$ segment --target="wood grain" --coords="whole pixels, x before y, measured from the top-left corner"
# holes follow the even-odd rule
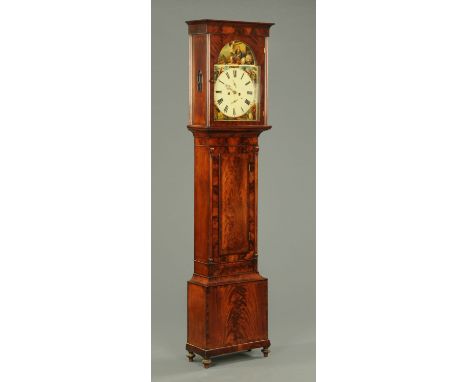
[[[267,280],[257,282],[251,282],[239,283],[231,285],[223,285],[211,288],[212,292],[209,297],[211,303],[215,304],[216,308],[212,309],[208,313],[208,321],[212,335],[207,340],[207,345],[214,347],[231,346],[235,344],[267,339],[266,316],[266,302]]]
[[[221,233],[221,255],[248,252],[249,248],[248,225],[248,211],[249,205],[247,196],[248,190],[248,173],[249,159],[248,154],[243,153],[226,154],[221,156],[221,213],[220,217]]]
[[[188,282],[187,287],[187,314],[188,318],[187,323],[187,333],[191,343],[202,348],[206,347],[206,319],[205,319],[207,311],[206,296],[206,288],[196,284]]]
[[[195,155],[194,160],[195,164],[194,169],[195,180],[194,189],[194,214],[195,218],[194,231],[194,258],[203,261],[207,261],[211,254],[210,237],[209,233],[210,229],[210,198],[206,196],[210,194],[210,172],[205,170],[209,167],[210,159],[208,150],[197,147],[196,146],[194,151]]]
[[[192,65],[191,82],[192,86],[191,93],[192,98],[190,102],[192,106],[192,119],[191,123],[196,125],[200,124],[201,125],[206,124],[207,94],[207,82],[210,78],[207,78],[208,74],[206,70],[206,54],[201,54],[201,52],[205,52],[207,48],[207,40],[206,35],[192,35],[192,50],[191,55]],[[202,91],[200,93],[197,88],[197,77],[198,71],[201,71],[203,79]]]

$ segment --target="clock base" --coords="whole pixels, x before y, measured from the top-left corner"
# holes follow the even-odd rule
[[[268,349],[270,345],[267,328],[267,298],[268,280],[257,273],[251,273],[228,277],[206,278],[195,275],[188,283],[188,336],[186,344],[186,350],[191,353],[196,353],[204,359],[209,359],[216,356],[259,348]]]
[[[189,353],[188,358],[191,363],[196,353],[203,358],[202,362],[205,368],[209,368],[212,363],[212,357],[223,355],[231,354],[244,351],[250,351],[257,348],[262,348],[262,352],[265,358],[270,352],[269,348],[271,344],[269,340],[266,339],[257,341],[244,343],[220,348],[210,349],[203,349],[199,347],[193,345],[189,343],[186,344],[186,349]]]

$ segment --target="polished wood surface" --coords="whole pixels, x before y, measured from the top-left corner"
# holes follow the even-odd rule
[[[188,21],[190,44],[190,100],[191,110],[188,128],[194,137],[194,273],[187,285],[187,342],[188,360],[193,361],[196,353],[203,357],[203,367],[211,367],[211,357],[234,352],[262,348],[266,357],[270,343],[268,336],[268,280],[258,272],[257,231],[257,207],[259,135],[270,128],[263,113],[266,102],[266,40],[271,23],[259,23],[207,20]],[[253,50],[262,72],[260,87],[262,97],[261,116],[258,121],[213,121],[213,64],[225,44],[234,39],[245,41]],[[198,86],[199,72],[203,75],[203,82]]]
[[[249,252],[250,242],[249,212],[251,209],[248,196],[249,187],[249,180],[251,181],[249,166],[252,161],[250,153],[234,151],[218,155],[218,163],[221,179],[218,180],[219,184],[218,202],[219,208],[219,215],[220,257],[227,261],[231,260],[231,256],[235,256],[240,253],[245,253]]]
[[[206,124],[207,112],[207,81],[206,83],[207,75],[207,55],[198,53],[206,51],[207,43],[207,39],[206,35],[194,35],[192,39],[191,47],[192,51],[197,53],[192,55],[192,68],[196,68],[191,72],[191,81],[192,87],[191,91],[192,97],[191,107],[192,123],[200,125]],[[197,78],[199,70],[201,71],[203,83],[201,91],[198,90],[197,85]]]
[[[224,34],[228,35],[239,34],[245,36],[253,35],[258,36],[268,37],[270,28],[274,23],[239,21],[223,20],[201,19],[199,20],[186,21],[189,27],[189,34]]]

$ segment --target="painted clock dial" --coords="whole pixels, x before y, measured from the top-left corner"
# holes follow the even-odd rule
[[[239,117],[245,115],[251,108],[255,101],[256,93],[254,83],[248,73],[242,69],[237,67],[231,67],[222,72],[216,80],[214,88],[214,98],[215,104],[219,111],[228,117],[233,118]]]

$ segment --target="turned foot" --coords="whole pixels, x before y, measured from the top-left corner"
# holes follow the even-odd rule
[[[205,369],[209,368],[212,362],[210,359],[203,359],[202,362]]]
[[[247,352],[251,352],[252,349],[248,349]]]
[[[193,362],[193,360],[195,356],[196,355],[192,352],[188,352],[188,354],[186,355],[189,361],[189,362]]]
[[[271,351],[267,348],[263,348],[262,351],[262,352],[264,356],[264,357],[268,357],[268,355],[270,352]]]

